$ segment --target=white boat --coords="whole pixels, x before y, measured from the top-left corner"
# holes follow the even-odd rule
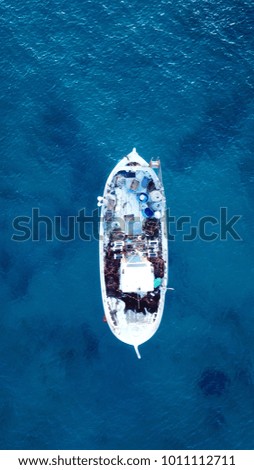
[[[98,197],[98,206],[101,206],[99,251],[100,249],[100,272],[102,299],[105,313],[104,318],[112,332],[118,339],[134,347],[138,357],[140,359],[139,346],[150,339],[154,335],[160,324],[162,318],[167,287],[167,278],[168,266],[167,257],[166,202],[161,175],[160,160],[152,160],[148,163],[134,149],[113,168],[107,180],[103,195]]]

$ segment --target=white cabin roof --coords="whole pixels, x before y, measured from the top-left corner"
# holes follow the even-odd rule
[[[120,277],[120,289],[125,293],[135,293],[153,291],[154,289],[154,277],[152,265],[149,261],[144,261],[138,257],[132,257],[131,261],[122,260],[121,264]]]

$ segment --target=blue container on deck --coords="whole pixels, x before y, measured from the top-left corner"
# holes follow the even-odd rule
[[[148,195],[144,192],[142,192],[138,194],[137,197],[140,202],[145,203],[148,201]]]
[[[144,217],[149,218],[153,217],[154,213],[154,211],[148,207],[146,208],[142,211],[142,212],[144,216]]]
[[[141,182],[141,186],[144,188],[147,188],[148,184],[150,180],[151,179],[146,176],[144,176]]]

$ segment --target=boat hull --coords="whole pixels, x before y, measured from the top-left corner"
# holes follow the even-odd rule
[[[166,214],[166,202],[159,164],[158,162],[148,164],[134,149],[131,153],[122,159],[112,170],[108,177],[100,203],[101,207],[99,252],[100,264],[100,275],[102,299],[106,320],[111,331],[119,340],[134,347],[138,355],[138,346],[149,340],[156,333],[161,321],[164,307],[168,276]]]

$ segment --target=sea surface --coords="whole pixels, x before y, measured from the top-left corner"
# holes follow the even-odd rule
[[[1,33],[0,50],[0,143],[0,203],[0,449],[254,449],[254,291],[254,238],[253,234],[254,198],[254,56],[254,9],[251,0],[162,0],[151,2],[140,0],[0,0]],[[82,241],[76,232],[74,241],[46,240],[46,223],[42,221],[39,240],[16,241],[11,238],[17,232],[12,225],[14,218],[28,216],[26,227],[31,227],[32,208],[38,208],[42,216],[61,216],[63,233],[68,233],[68,216],[77,216],[79,210],[85,208],[88,215],[96,208],[96,197],[102,193],[107,175],[119,159],[134,148],[146,159],[159,156],[162,163],[163,177],[170,214],[175,217],[190,216],[194,227],[205,215],[220,219],[220,207],[227,207],[227,218],[240,215],[234,227],[239,236],[205,242],[199,235],[192,241],[183,240],[190,230],[187,224],[178,232],[171,226],[176,238],[169,241],[169,285],[176,290],[168,292],[161,326],[155,336],[140,348],[142,359],[138,360],[133,349],[117,340],[103,321],[103,308],[100,293],[97,240]],[[205,225],[207,235],[225,229],[225,221]]]

